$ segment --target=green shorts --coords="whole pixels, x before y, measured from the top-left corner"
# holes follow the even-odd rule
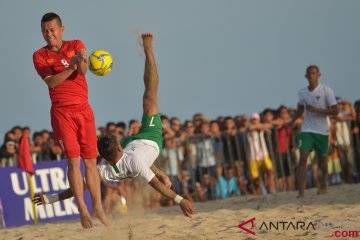
[[[329,138],[327,135],[323,135],[315,133],[306,132],[302,132],[300,135],[300,139],[299,146],[300,150],[306,152],[310,152],[314,149],[316,153],[319,158],[326,158],[328,153],[328,150]]]
[[[141,123],[141,128],[139,133],[133,136],[130,136],[125,138],[121,141],[121,145],[124,149],[125,148],[127,144],[134,140],[139,139],[143,139],[150,140],[156,142],[159,148],[160,154],[162,150],[162,124],[160,116],[160,113],[157,114],[153,115],[143,115]]]

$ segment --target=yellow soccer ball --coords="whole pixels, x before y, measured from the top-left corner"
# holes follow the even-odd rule
[[[102,50],[94,50],[96,51],[92,52],[88,58],[88,66],[90,71],[94,74],[98,76],[104,76],[111,72],[113,63],[112,57],[109,52]]]

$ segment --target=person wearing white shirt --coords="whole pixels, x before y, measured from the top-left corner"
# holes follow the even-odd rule
[[[300,159],[297,171],[297,180],[299,192],[299,197],[304,197],[306,161],[311,151],[314,150],[318,157],[319,165],[322,170],[322,174],[320,178],[320,188],[318,193],[325,193],[327,186],[327,158],[329,139],[329,135],[328,116],[336,116],[338,113],[337,103],[332,89],[329,87],[319,83],[319,79],[321,75],[318,66],[314,65],[310,65],[306,70],[305,76],[308,80],[309,84],[308,86],[299,90],[299,103],[297,112],[293,120],[293,122],[305,112],[304,119],[301,127],[300,142],[299,141],[300,153]]]

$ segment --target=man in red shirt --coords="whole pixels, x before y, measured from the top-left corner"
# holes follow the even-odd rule
[[[98,217],[102,223],[107,224],[108,220],[104,212],[101,204],[100,185],[100,180],[96,165],[96,158],[98,154],[95,121],[93,112],[88,102],[88,89],[85,77],[87,71],[86,56],[86,52],[84,44],[79,40],[64,41],[62,38],[64,31],[60,17],[54,13],[46,13],[41,20],[41,30],[47,46],[41,48],[33,54],[33,61],[36,70],[41,77],[49,87],[49,93],[52,105],[51,110],[51,124],[57,141],[62,148],[67,159],[68,169],[68,178],[72,191],[77,202],[81,218],[81,223],[84,228],[91,228],[93,224],[83,197],[83,181],[80,169],[80,158],[84,159],[86,183],[89,189],[92,200],[92,215]]]

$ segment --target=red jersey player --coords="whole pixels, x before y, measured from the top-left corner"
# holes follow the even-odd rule
[[[33,60],[36,71],[49,87],[49,93],[52,105],[51,110],[51,123],[56,139],[63,149],[67,159],[68,169],[68,178],[72,191],[77,202],[81,218],[81,223],[84,228],[91,228],[93,223],[83,197],[83,181],[80,169],[80,157],[84,159],[86,183],[89,189],[92,200],[92,215],[98,217],[102,223],[107,224],[108,220],[104,212],[101,204],[100,187],[100,181],[96,165],[97,149],[97,141],[94,114],[88,102],[88,89],[85,77],[87,70],[85,45],[79,40],[65,41],[61,39],[64,31],[60,17],[54,13],[46,13],[41,20],[41,26],[42,34],[47,44],[46,46],[39,49],[33,55]]]

